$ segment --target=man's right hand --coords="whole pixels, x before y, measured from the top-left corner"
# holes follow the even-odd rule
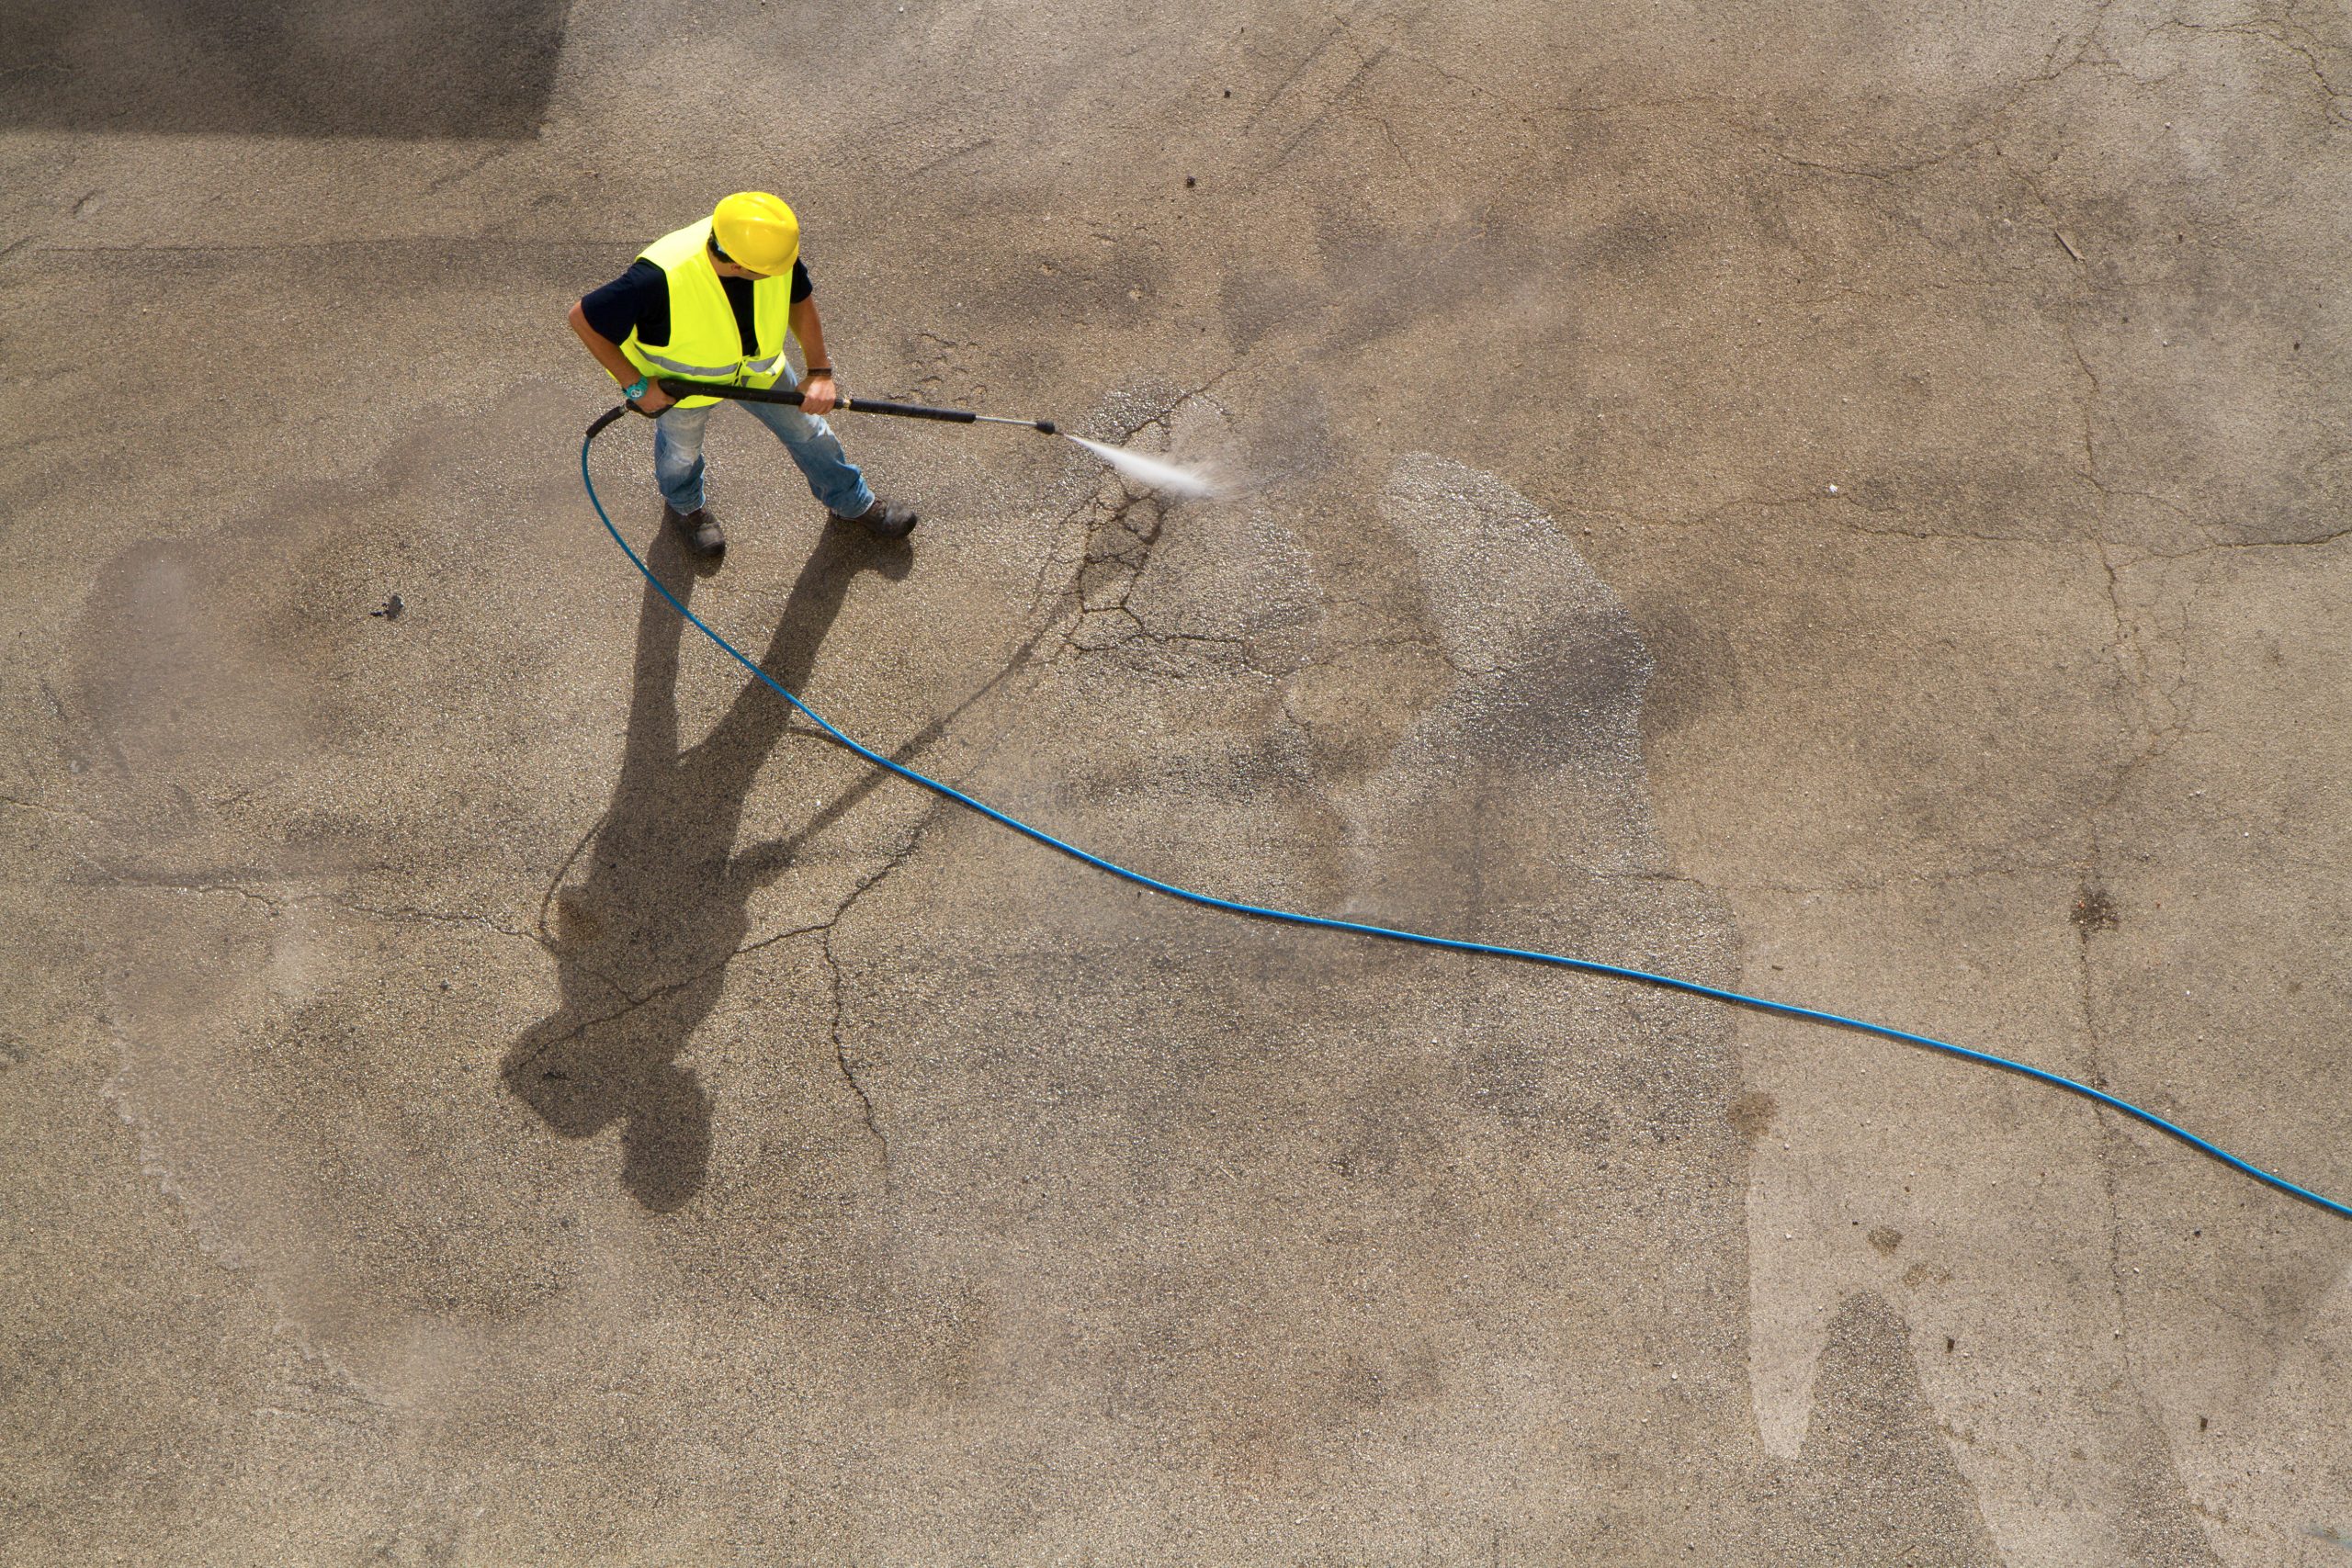
[[[651,417],[674,405],[676,400],[662,389],[657,382],[649,382],[647,389],[630,404],[639,412]]]

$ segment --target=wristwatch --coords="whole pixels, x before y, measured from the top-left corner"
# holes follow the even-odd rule
[[[635,382],[623,389],[623,396],[625,400],[633,402],[647,391],[650,384],[650,378],[641,375]]]

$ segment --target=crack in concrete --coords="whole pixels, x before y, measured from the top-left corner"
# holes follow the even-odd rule
[[[986,136],[939,154],[909,171],[902,178],[910,181],[935,171],[952,162],[993,145],[996,139],[992,136]]]
[[[1483,84],[1456,73],[1429,56],[1392,46],[1388,51],[1400,62],[1419,66],[1453,85],[1465,89],[1473,98],[1485,96],[1487,89]]]
[[[2136,618],[2127,612],[2122,577],[2125,568],[2107,536],[2108,509],[2118,495],[2100,477],[2097,446],[2097,409],[2105,387],[2076,337],[2072,319],[2060,322],[2060,333],[2083,380],[2084,389],[2078,403],[2084,478],[2096,493],[2091,510],[2092,541],[2104,579],[2112,629],[2110,651],[2127,688],[2135,695],[2139,712],[2123,716],[2127,729],[2139,729],[2143,737],[2140,753],[2119,768],[2107,794],[2089,814],[2088,873],[2096,879],[2098,865],[2098,815],[2110,808],[2137,768],[2158,758],[2181,731],[2180,711],[2173,692],[2159,692],[2152,658]],[[2160,720],[2155,705],[2160,700],[2165,712]]]
[[[833,944],[833,932],[856,905],[910,858],[946,803],[935,795],[931,806],[881,867],[855,886],[820,929],[825,933],[820,951],[828,971],[831,1002],[830,1035],[837,1067],[845,1084],[859,1100],[865,1130],[878,1143],[886,1173],[890,1168],[891,1147],[888,1137],[879,1125],[874,1101],[849,1055],[843,1032],[847,1010],[846,979]]]
[[[1201,384],[1179,392],[1163,404],[1122,430],[1114,445],[1124,445],[1145,428],[1155,425],[1172,437],[1173,432],[1170,423],[1182,407],[1195,399],[1204,399],[1225,380],[1238,373],[1242,365],[1238,361]],[[1221,405],[1217,405],[1220,412],[1226,412]]]
[[[882,870],[853,890],[827,920],[786,929],[740,945],[723,957],[687,976],[637,994],[575,953],[564,959],[588,973],[623,1001],[619,1008],[582,1021],[508,1066],[507,1072],[517,1072],[587,1032],[710,977],[743,955],[794,938],[822,933],[826,939],[822,953],[835,978],[835,1016],[833,1029],[837,1063],[860,1100],[869,1131],[888,1145],[874,1119],[872,1102],[843,1055],[840,1041],[841,1001],[831,931],[872,885],[901,863],[931,818],[928,814],[906,844],[894,852]],[[1032,662],[1050,626],[1041,626],[1014,650],[1004,665],[949,711],[929,721],[890,755],[901,763],[944,736],[949,725]],[[560,899],[564,878],[606,823],[609,809],[584,829],[548,882],[538,906],[536,932],[514,932],[555,953],[560,942],[549,927],[548,909]],[[873,784],[862,782],[824,809],[809,826],[783,844],[786,860],[790,848],[848,810]],[[818,740],[838,750],[843,746],[840,739],[813,727],[786,729],[786,737]],[[873,784],[893,775],[876,768],[869,776]],[[777,845],[769,845],[762,854],[777,852]]]
[[[1084,556],[1069,591],[1079,608],[1076,621],[1065,630],[1056,660],[1068,651],[1081,654],[1129,639],[1121,637],[1110,644],[1089,645],[1079,638],[1091,619],[1103,615],[1124,616],[1135,628],[1129,637],[1148,634],[1148,628],[1130,606],[1131,596],[1164,529],[1168,511],[1164,502],[1129,491],[1099,519],[1090,533]],[[1138,508],[1142,508],[1149,525],[1139,529],[1133,520]]]
[[[1053,662],[1066,655],[1104,651],[1136,639],[1182,640],[1186,634],[1155,634],[1129,605],[1132,592],[1147,568],[1166,525],[1170,503],[1153,491],[1137,490],[1114,474],[1104,478],[1119,486],[1119,500],[1106,503],[1101,488],[1065,513],[1057,529],[1088,518],[1070,580],[1057,598],[1075,612],[1064,627]],[[1204,398],[1240,369],[1238,361],[1198,385],[1182,390],[1120,429],[1110,445],[1124,446],[1146,429],[1156,426],[1172,439],[1171,420],[1188,402]],[[1102,616],[1124,617],[1134,629],[1098,644],[1081,639],[1089,622]],[[1041,563],[1032,599],[1041,605],[1046,603],[1046,578],[1056,561],[1064,558],[1057,548]],[[1140,508],[1149,525],[1138,529],[1134,520]]]
[[[1996,545],[2021,545],[2064,548],[2067,542],[2033,535],[1990,533],[1922,526],[1897,526],[1877,527],[1857,521],[1838,518],[1838,525],[1846,531],[1875,537],[1942,542]]]
[[[1371,6],[1374,0],[1363,0],[1345,16],[1331,24],[1315,44],[1265,96],[1262,102],[1244,118],[1242,128],[1245,131],[1253,128],[1261,118],[1283,100],[1289,89],[1304,77],[1332,44],[1351,32],[1357,19]]]
[[[429,909],[419,907],[370,905],[331,895],[321,894],[298,897],[293,903],[324,903],[334,908],[397,923],[476,926],[544,948],[548,945],[535,933],[512,927],[485,915]]]
[[[2142,31],[2143,40],[2165,30],[2177,29],[2196,33],[2256,39],[2298,56],[2327,102],[2323,116],[2330,120],[2352,124],[2352,112],[2346,109],[2346,91],[2335,85],[2314,50],[2288,37],[2283,22],[2275,32],[2257,22],[2212,23],[2194,22],[2176,16]]]
[[[2101,0],[2087,28],[2073,43],[2072,53],[2060,64],[2060,56],[2068,51],[2069,36],[2062,31],[2045,53],[2041,70],[2018,79],[2006,98],[1972,118],[1959,130],[1959,140],[1944,149],[1913,159],[1883,164],[1849,164],[1802,158],[1786,151],[1786,141],[1771,130],[1749,126],[1737,129],[1766,144],[1769,152],[1784,162],[1814,172],[1891,183],[1899,177],[1946,163],[1991,144],[1996,157],[2007,162],[1996,141],[2007,130],[2007,121],[2035,88],[2057,84],[2073,72],[2086,69],[2119,74],[2142,85],[2154,85],[2167,77],[2140,78],[2127,70],[2108,52],[2094,53],[2114,0]]]
[[[2137,749],[2117,766],[2101,797],[2083,814],[2084,843],[2080,870],[2087,887],[2103,887],[2102,867],[2107,857],[2102,821],[2140,771],[2157,761],[2187,732],[2178,686],[2162,689],[2139,616],[2127,611],[2123,577],[2126,568],[2106,535],[2110,507],[2119,496],[2100,475],[2097,438],[2098,411],[2105,386],[2076,335],[2071,313],[2082,302],[2080,294],[2060,323],[2061,335],[2084,383],[2078,404],[2084,479],[2092,489],[2092,539],[2105,581],[2112,630],[2110,649],[2127,705],[2119,716],[2127,734],[2137,731]],[[2133,1356],[2129,1303],[2122,1262],[2122,1224],[2117,1155],[2130,1143],[2119,1122],[2095,1105],[2090,1111],[2098,1134],[2091,1149],[2105,1200],[2109,1271],[2122,1375],[2144,1427],[2153,1429],[2176,1475],[2178,1462]],[[2091,957],[2092,923],[2077,923],[2076,973],[2086,1082],[2102,1090],[2108,1087]],[[2026,184],[2042,200],[2038,186],[2028,177]],[[2085,267],[2081,289],[2091,288]]]
[[[584,1032],[709,977],[746,954],[796,937],[824,933],[824,959],[839,976],[830,934],[844,915],[877,882],[902,864],[938,812],[935,803],[902,845],[892,852],[883,868],[854,888],[827,920],[783,930],[737,947],[721,959],[684,977],[636,995],[599,971],[592,971],[627,1002],[614,1011],[590,1019],[548,1040],[509,1070],[518,1070]],[[1017,649],[1006,665],[949,714],[930,723],[895,754],[902,760],[942,734],[946,725],[1029,662],[1046,628],[1042,628]],[[883,1138],[873,1121],[871,1101],[840,1054],[838,989],[834,1031],[837,1059],[865,1108],[869,1131]],[[542,900],[541,934],[514,932],[546,946],[544,918],[547,900]],[[565,865],[577,858],[596,830],[592,827],[576,846]],[[839,741],[820,732],[818,737],[838,747]]]
[[[880,1145],[886,1172],[890,1167],[890,1143],[879,1124],[873,1099],[850,1057],[842,1032],[847,1012],[845,980],[834,943],[835,931],[853,908],[884,880],[906,863],[948,802],[933,795],[929,807],[874,874],[859,882],[836,906],[833,914],[823,922],[785,932],[752,946],[793,936],[822,932],[820,953],[828,970],[831,1006],[830,1035],[838,1071],[861,1105],[863,1122],[869,1134]],[[949,713],[930,722],[893,755],[901,761],[945,732],[947,725],[1033,661],[1038,646],[1053,626],[1042,624],[1013,653],[1005,665]],[[982,761],[995,750],[991,744],[979,749]],[[821,738],[838,746],[838,741],[820,733]]]
[[[80,822],[85,825],[95,826],[95,819],[70,808],[52,806],[43,802],[6,795],[0,795],[0,807],[11,807],[37,814],[52,816]]]
[[[2150,551],[2141,553],[2124,564],[2130,566],[2153,561],[2172,561],[2194,558],[2227,551],[2278,549],[2324,549],[2352,536],[2352,525],[2327,532],[2308,539],[2262,540],[2220,540],[2188,550],[2168,552]]]
[[[2114,1315],[2113,1346],[2123,1373],[2118,1382],[2128,1387],[2143,1430],[2153,1434],[2166,1469],[2178,1485],[2180,1459],[2157,1402],[2152,1399],[2135,1351],[2141,1337],[2133,1325],[2121,1238],[2120,1179],[2115,1157],[2133,1146],[2121,1121],[2101,1106],[2086,1106],[2098,1134],[2092,1147],[2107,1209],[2107,1269]],[[2091,964],[2091,944],[2102,927],[2098,921],[2076,922],[2078,995],[2086,1057],[2083,1079],[2098,1089],[2108,1089]],[[2098,853],[2098,827],[2094,817],[2089,827],[2094,860]],[[2089,886],[2098,887],[2095,867]]]
[[[1270,173],[1286,164],[1309,135],[1327,122],[1342,102],[1357,89],[1378,65],[1391,54],[1393,46],[1383,45],[1361,62],[1356,70],[1330,94],[1301,127],[1294,132],[1261,171]]]
[[[2069,318],[2060,322],[2061,335],[2086,387],[2077,405],[2084,462],[2083,477],[2104,501],[2110,492],[2099,477],[2096,442],[2096,406],[2103,392],[2103,384],[2075,336],[2073,321]]]
[[[584,1020],[560,1034],[541,1042],[537,1049],[512,1063],[506,1070],[511,1074],[520,1072],[557,1047],[579,1038],[588,1031],[616,1021],[712,976],[729,967],[738,958],[786,941],[828,930],[831,921],[785,930],[741,945],[716,962],[681,978],[654,987],[639,995],[616,985],[612,987],[626,998],[625,1004],[610,1012]]]
[[[284,919],[291,909],[321,906],[397,923],[473,926],[547,948],[548,940],[483,914],[395,905],[373,905],[327,892],[272,894],[257,890],[256,884],[281,886],[292,880],[187,872],[121,870],[77,853],[77,858],[101,874],[93,878],[69,878],[67,886],[124,889],[152,889],[235,896],[263,907],[275,919]]]
[[[1056,522],[1054,540],[1041,558],[1031,589],[1029,614],[1034,617],[1046,617],[1057,614],[1056,606],[1068,599],[1068,591],[1048,588],[1048,580],[1057,566],[1075,564],[1076,570],[1083,570],[1087,547],[1091,541],[1093,525],[1090,520],[1099,502],[1098,496],[1091,494],[1069,507]],[[1062,547],[1063,535],[1075,528],[1080,540],[1074,556],[1065,556]]]
[[[282,917],[287,905],[300,901],[297,898],[276,898],[254,890],[252,879],[195,872],[185,873],[126,871],[106,864],[76,851],[75,858],[99,874],[94,877],[67,877],[64,886],[114,889],[178,891],[207,895],[232,895],[263,906],[274,918]]]
[[[1767,150],[1781,161],[1797,167],[1843,177],[1866,179],[1890,184],[1900,176],[1955,160],[1994,141],[2000,131],[1989,130],[1983,134],[1942,151],[1913,160],[1882,165],[1844,164],[1827,161],[1803,158],[1786,151],[1784,146],[1767,141]],[[1996,116],[2007,112],[2007,106],[1993,112]]]

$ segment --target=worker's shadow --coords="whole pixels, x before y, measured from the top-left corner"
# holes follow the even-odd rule
[[[729,961],[745,942],[752,893],[784,874],[799,845],[854,804],[882,775],[872,773],[793,834],[735,852],[741,815],[752,783],[785,731],[792,709],[759,681],[749,681],[708,736],[682,748],[675,695],[684,620],[649,582],[638,623],[634,690],[619,782],[587,852],[586,874],[563,883],[542,934],[558,960],[561,1007],[516,1039],[501,1069],[506,1086],[563,1137],[587,1137],[620,1122],[624,1186],[650,1210],[673,1211],[702,1188],[711,1140],[709,1096],[677,1058],[719,997]],[[857,531],[830,527],[792,588],[761,666],[789,690],[799,690],[855,576],[869,570],[894,581],[905,575],[912,556],[905,541],[880,543]],[[684,604],[695,578],[682,546],[667,529],[647,554],[648,567]]]

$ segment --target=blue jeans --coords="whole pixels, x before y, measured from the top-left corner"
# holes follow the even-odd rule
[[[825,421],[789,405],[743,401],[740,406],[768,427],[781,441],[804,475],[815,498],[835,516],[854,517],[873,505],[876,498],[857,468],[847,460],[842,446]],[[681,513],[690,513],[704,504],[705,459],[701,454],[707,424],[717,405],[666,410],[656,419],[654,458],[656,481],[666,502]]]

